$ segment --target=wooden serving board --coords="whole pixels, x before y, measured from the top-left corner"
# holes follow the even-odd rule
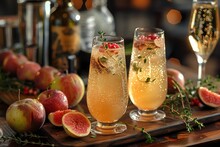
[[[107,136],[98,135],[94,138],[93,139],[90,135],[86,137],[76,139],[70,137],[64,132],[63,128],[56,127],[49,123],[49,122],[44,125],[42,129],[44,132],[52,138],[52,140],[59,144],[61,146],[89,146],[93,145],[97,146],[118,145],[128,144],[128,143],[145,139],[143,134],[142,134],[140,130],[134,128],[135,125],[138,128],[144,128],[150,135],[155,137],[161,135],[168,133],[185,129],[185,126],[183,122],[168,115],[165,119],[157,122],[148,123],[138,122],[131,120],[129,116],[129,112],[133,109],[135,108],[132,104],[128,106],[128,108],[126,114],[122,117],[120,121],[126,123],[128,128],[125,132],[120,134],[114,135],[105,135]],[[212,122],[214,122],[220,119],[220,108],[218,109],[205,109],[201,110],[200,108],[197,108],[193,109],[193,117],[197,117],[199,121],[204,123],[204,124]],[[80,104],[77,109],[83,112],[89,114],[85,105]]]

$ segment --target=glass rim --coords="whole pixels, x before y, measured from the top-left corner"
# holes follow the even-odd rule
[[[102,42],[117,43],[123,43],[124,42],[124,38],[120,37],[122,36],[107,35],[103,35],[104,39],[105,40],[101,40],[100,36],[94,36],[93,40],[97,42]]]
[[[149,27],[137,27],[136,29],[135,27],[135,32],[139,31],[142,32],[156,33],[164,33],[164,30],[160,28],[154,27],[156,28],[152,27],[147,28]]]
[[[208,3],[206,4],[210,3],[214,4],[218,4],[218,0],[193,0],[193,3],[202,3],[200,4],[204,3]]]

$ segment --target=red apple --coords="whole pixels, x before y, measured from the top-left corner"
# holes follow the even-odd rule
[[[56,68],[49,66],[45,66],[43,67],[39,70],[35,76],[34,83],[35,81],[35,86],[40,89],[43,90],[47,90],[45,89],[49,88],[50,84],[51,84],[55,77],[56,76],[60,75],[60,73]]]
[[[26,98],[15,102],[11,104],[8,108],[6,112],[6,120],[9,126],[15,131],[21,133],[27,132],[31,132],[36,131],[42,127],[45,121],[46,116],[44,107],[43,106],[37,99]]]
[[[26,56],[20,53],[18,54],[16,54],[18,59],[18,64],[20,65],[28,61],[29,61]]]
[[[73,107],[77,105],[80,102],[84,95],[85,91],[85,86],[83,81],[80,76],[74,73],[70,74],[68,74],[57,77],[55,79],[52,83],[51,85],[51,89],[57,89],[62,91],[67,96],[69,107]]]
[[[28,60],[24,55],[20,54],[11,54],[9,55],[4,59],[3,64],[3,71],[4,71],[11,74],[12,75],[16,75],[16,73],[18,66],[28,61]]]
[[[25,62],[25,63],[20,65],[17,69],[17,78],[20,80],[25,80],[34,81],[35,76],[37,73],[41,68],[41,67],[38,63],[31,61],[27,61],[29,62]]]
[[[54,112],[60,110],[64,110],[68,109],[68,101],[66,96],[62,91],[58,90],[48,90],[41,92],[38,96],[37,98],[43,105],[45,109],[47,115],[52,112]]]
[[[9,55],[13,54],[14,53],[10,50],[1,50],[0,53],[0,66],[4,65],[3,64],[4,59]]]
[[[183,89],[184,89],[185,81],[184,75],[178,70],[171,68],[167,68],[168,85],[168,93],[171,94],[177,92],[177,88],[176,90],[174,83],[175,82]]]

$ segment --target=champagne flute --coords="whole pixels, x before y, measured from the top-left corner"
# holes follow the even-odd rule
[[[219,38],[219,18],[218,5],[217,0],[193,0],[193,2],[190,20],[189,25],[189,34],[188,38],[192,48],[196,56],[198,64],[198,87],[200,84],[201,79],[205,77],[205,66],[208,59],[211,54],[216,46],[217,43]]]
[[[133,120],[145,122],[156,121],[163,119],[167,115],[163,111],[157,110],[162,104],[166,100],[167,86],[167,79],[166,62],[165,51],[164,30],[157,28],[136,28],[134,35],[133,45],[130,66],[128,82],[128,89],[130,98],[132,102],[138,109],[133,110],[130,112],[130,116]]]
[[[99,134],[107,135],[112,134],[116,134],[124,132],[127,128],[125,124],[116,122],[124,115],[126,111],[128,103],[127,77],[126,70],[125,60],[124,39],[120,37],[112,36],[104,36],[103,35],[94,37],[93,42],[90,63],[89,78],[88,76],[87,103],[90,114],[94,117],[93,118],[98,121],[92,123],[92,132]]]

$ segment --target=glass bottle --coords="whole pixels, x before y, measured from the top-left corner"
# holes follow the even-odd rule
[[[80,15],[78,11],[74,7],[71,1],[72,0],[57,0],[57,4],[56,5],[52,10],[52,12],[50,16],[50,35],[49,60],[49,64],[54,67],[58,69],[62,72],[66,72],[69,68],[68,61],[68,57],[74,54],[77,54],[80,49],[80,26],[79,28]]]
[[[95,33],[95,18],[93,15],[92,4],[92,0],[72,0],[76,9],[79,11],[80,15],[80,21],[81,39],[81,46],[80,50],[78,54],[78,69],[77,73],[82,77],[85,83],[86,84],[87,84],[87,80],[89,69],[90,58],[91,54],[93,37],[94,37]]]
[[[107,0],[93,0],[93,4],[92,2],[93,8],[93,14],[95,18],[96,27],[95,30],[96,35],[98,35],[99,30],[100,31],[104,31],[106,34],[111,35],[115,35],[115,24],[113,15],[111,13],[107,7]]]
[[[17,0],[18,6],[18,24],[21,47],[24,48],[24,53],[27,57],[29,60],[37,62],[43,66],[44,65],[48,64],[47,58],[48,54],[48,41],[49,43],[48,37],[50,8],[50,4],[51,4],[49,0]]]
[[[82,4],[81,8],[78,9],[80,13],[81,19],[80,18],[81,35],[81,40],[82,38],[81,45],[81,50],[88,53],[91,53],[93,37],[95,36],[95,17],[93,16],[91,7],[90,7],[87,5],[85,5],[91,1],[92,0],[83,0],[83,4]]]

